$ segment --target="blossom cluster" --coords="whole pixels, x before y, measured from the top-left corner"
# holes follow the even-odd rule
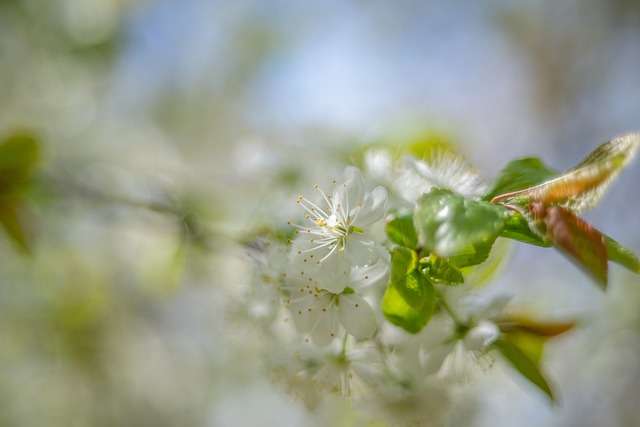
[[[609,260],[640,274],[640,260],[634,253],[577,216],[598,203],[607,187],[640,148],[640,133],[623,134],[598,146],[578,165],[559,176],[536,159],[528,158],[512,161],[487,185],[464,159],[444,148],[430,150],[422,160],[407,156],[399,160],[382,149],[363,152],[364,172],[350,165],[328,193],[316,185],[315,196],[299,196],[296,201],[302,211],[300,221],[288,221],[287,238],[264,237],[254,244],[255,272],[251,291],[243,302],[249,318],[255,319],[264,333],[265,354],[274,377],[312,409],[333,393],[353,402],[367,416],[385,418],[393,424],[438,425],[447,418],[454,386],[469,379],[477,367],[492,366],[492,354],[499,354],[552,401],[555,394],[539,367],[544,341],[574,327],[572,323],[541,323],[506,310],[507,297],[484,297],[478,286],[497,269],[505,238],[556,249],[568,257],[596,283],[606,290]]]
[[[448,189],[465,197],[478,197],[486,189],[478,175],[462,158],[443,149],[422,161],[409,156],[397,161],[383,150],[366,152],[363,171],[352,166],[347,166],[341,179],[333,181],[333,188],[327,192],[315,184],[312,195],[299,196],[296,201],[301,211],[300,219],[287,222],[291,237],[286,239],[264,237],[254,244],[254,282],[245,302],[249,313],[265,334],[268,364],[276,380],[313,409],[326,394],[343,396],[369,416],[386,419],[395,424],[437,425],[447,417],[451,388],[470,377],[476,366],[490,366],[488,346],[500,336],[495,321],[501,315],[507,299],[501,298],[482,302],[474,292],[473,283],[440,288],[438,303],[430,323],[419,333],[411,334],[389,322],[380,307],[390,275],[391,252],[396,245],[387,238],[384,225],[393,214],[412,210],[419,196],[435,187]]]

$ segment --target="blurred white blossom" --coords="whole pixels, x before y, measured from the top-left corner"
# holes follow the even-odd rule
[[[476,198],[482,195],[486,189],[486,185],[482,181],[480,175],[463,157],[448,150],[435,150],[429,157],[422,161],[409,156],[404,156],[399,175],[395,182],[395,187],[398,194],[411,204],[415,203],[421,195],[429,192],[433,187],[447,189],[467,198]]]

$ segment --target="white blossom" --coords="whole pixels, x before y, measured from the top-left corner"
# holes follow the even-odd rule
[[[428,192],[434,187],[448,189],[466,198],[476,198],[482,195],[486,189],[486,185],[482,181],[477,171],[461,156],[447,150],[436,150],[424,162],[408,156],[404,157],[398,178],[396,179],[394,187],[399,195],[406,201],[412,204],[416,202],[420,196]]]
[[[338,284],[333,288],[341,290],[334,292],[320,288],[314,278],[309,274],[288,274],[285,283],[286,303],[290,309],[293,321],[301,332],[309,335],[311,339],[316,345],[323,346],[327,344],[337,337],[342,327],[351,335],[358,339],[371,338],[378,328],[376,315],[370,303],[364,298],[363,294],[369,286],[380,282],[388,270],[388,259],[382,258],[375,265],[351,269],[349,276],[340,277],[336,278]],[[320,268],[311,266],[309,272]]]
[[[358,344],[347,350],[343,346],[328,352],[322,360],[313,378],[333,393],[350,397],[363,395],[379,383],[385,372],[385,368],[382,356],[379,349],[372,343]]]
[[[302,196],[296,201],[306,212],[305,218],[309,221],[308,225],[296,225],[296,236],[292,246],[293,260],[298,262],[301,267],[312,264],[320,266],[323,275],[333,274],[338,269],[338,276],[353,266],[373,265],[378,259],[377,243],[374,237],[368,230],[373,224],[381,220],[385,212],[387,193],[381,185],[369,192],[365,190],[364,180],[360,171],[353,167],[346,167],[343,182],[337,185],[331,194],[327,195],[316,185],[322,196],[322,202],[317,204]],[[334,288],[328,287],[324,289],[336,291]]]
[[[435,316],[422,332],[421,357],[421,362],[427,375],[433,374],[439,378],[457,382],[469,379],[472,367],[479,363],[485,357],[490,345],[500,337],[500,331],[498,327],[492,320],[501,313],[508,300],[507,298],[501,296],[493,299],[484,306],[478,306],[475,300],[474,305],[465,307],[465,302],[460,303],[455,306],[463,322],[459,319],[455,320],[448,316]]]

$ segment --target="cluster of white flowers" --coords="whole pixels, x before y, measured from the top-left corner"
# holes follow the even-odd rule
[[[252,291],[245,302],[247,313],[266,334],[268,364],[276,380],[313,409],[325,394],[341,395],[350,400],[368,416],[387,419],[394,424],[435,425],[446,418],[450,400],[449,392],[458,382],[455,377],[468,377],[478,359],[483,359],[490,344],[499,337],[499,329],[491,320],[499,316],[504,304],[503,299],[479,305],[473,298],[468,284],[447,288],[439,295],[442,299],[431,322],[417,335],[410,334],[386,321],[381,308],[381,302],[389,277],[391,243],[385,240],[384,223],[389,213],[410,207],[420,195],[435,187],[446,188],[468,197],[477,196],[484,191],[477,174],[460,159],[445,151],[424,161],[408,158],[396,163],[385,151],[370,151],[365,157],[365,175],[355,167],[347,167],[341,180],[335,181],[333,190],[327,193],[316,185],[317,198],[300,196],[296,201],[302,210],[302,219],[288,224],[294,235],[287,241],[274,239],[263,240],[254,248],[255,270]],[[475,302],[475,308],[469,308],[468,301]]]

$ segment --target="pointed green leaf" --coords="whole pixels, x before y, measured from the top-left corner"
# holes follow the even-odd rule
[[[504,207],[490,203],[466,199],[447,190],[433,188],[429,193],[422,196],[417,203],[414,220],[420,243],[427,251],[445,256],[474,255],[478,250],[473,246],[482,243],[490,248],[491,244],[501,233],[510,214]]]
[[[440,257],[435,254],[431,254],[429,257],[425,258],[422,264],[423,268],[423,272],[431,282],[446,285],[455,285],[464,283],[464,278],[462,272],[455,267],[447,258]]]
[[[593,278],[603,287],[606,288],[607,282],[607,254],[604,235],[569,210],[559,206],[548,206],[541,202],[528,204],[527,209],[533,220],[530,224],[550,243],[566,255]]]
[[[551,179],[558,174],[547,167],[537,158],[523,158],[511,162],[499,172],[493,183],[483,198],[483,200],[490,200],[498,195],[521,190],[540,184]]]
[[[391,278],[382,301],[383,313],[388,321],[412,333],[417,333],[425,326],[432,316],[435,308],[435,291],[432,284],[417,270],[417,257],[415,252],[399,246],[393,251],[391,261]]]
[[[518,316],[507,316],[495,320],[502,334],[503,339],[519,348],[525,355],[535,363],[538,364],[542,356],[544,345],[548,339],[564,333],[570,330],[575,326],[574,322],[542,322],[535,321],[526,316],[520,315]]]
[[[604,238],[608,259],[621,265],[636,273],[640,273],[640,262],[637,255],[630,250],[623,246],[613,239],[605,235]]]
[[[418,240],[414,226],[413,218],[413,214],[405,214],[392,217],[392,219],[386,224],[386,233],[390,240],[398,245],[412,249],[416,249],[418,244]]]
[[[504,336],[504,340],[509,343],[520,349],[534,364],[539,365],[544,351],[544,345],[546,341],[545,337],[520,331],[516,331]]]
[[[522,205],[535,201],[561,206],[575,213],[581,213],[594,207],[600,200],[606,189],[617,175],[631,160],[640,146],[640,133],[631,133],[618,136],[611,140],[600,145],[575,167],[558,177],[551,180],[530,188],[500,195],[493,198],[492,202],[496,203]]]
[[[7,234],[21,250],[27,253],[29,252],[30,244],[28,234],[24,228],[24,220],[14,198],[0,198],[0,224]]]
[[[508,360],[517,371],[532,383],[542,390],[551,400],[555,402],[554,394],[549,384],[541,372],[537,364],[533,361],[518,347],[512,343],[502,340],[497,340],[491,345],[495,348]]]

